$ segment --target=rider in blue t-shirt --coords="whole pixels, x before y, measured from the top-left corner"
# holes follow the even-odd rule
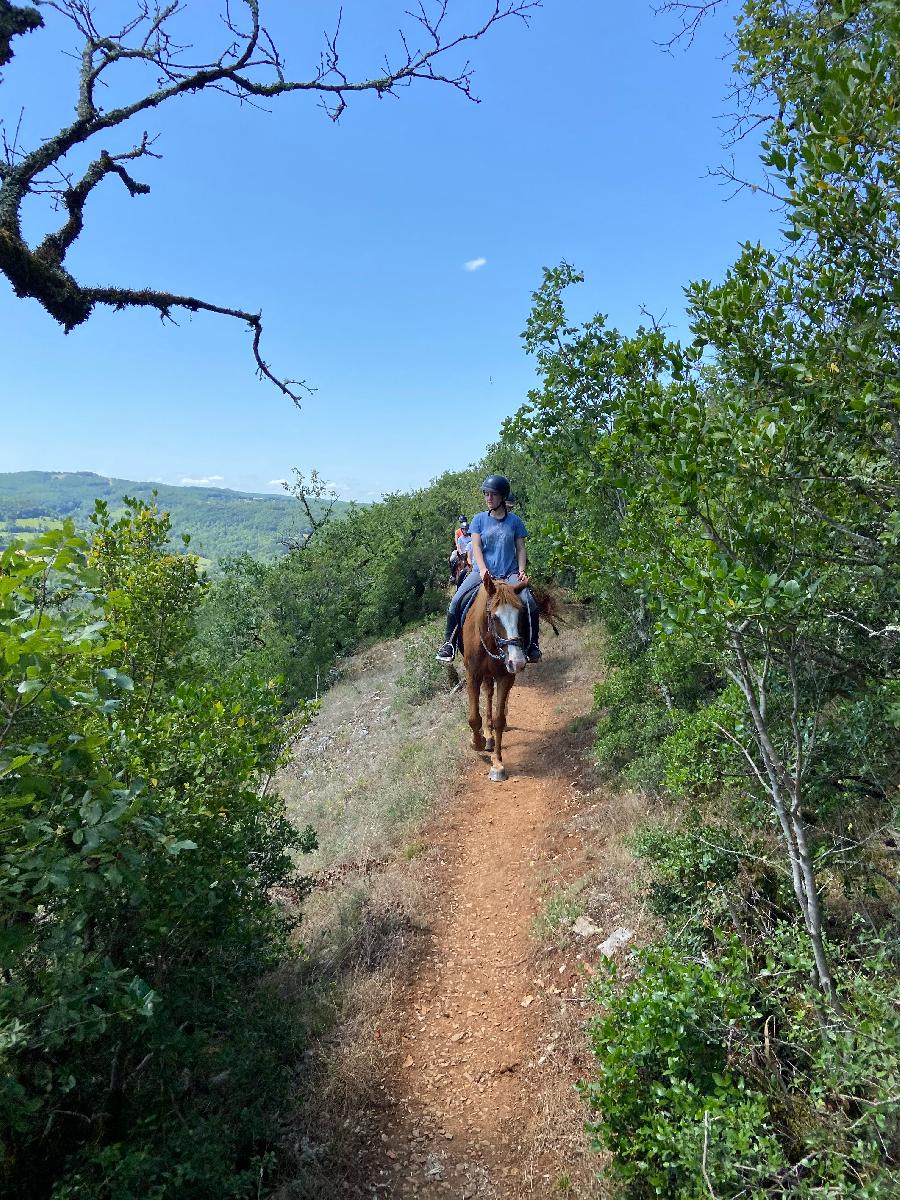
[[[473,569],[456,593],[448,608],[446,638],[436,656],[439,661],[451,663],[455,655],[459,632],[459,616],[466,599],[479,585],[486,568],[495,579],[527,584],[525,540],[528,533],[522,520],[506,507],[511,485],[505,476],[493,474],[481,485],[487,509],[474,517],[471,523]],[[538,607],[528,586],[519,594],[530,610],[532,641],[526,656],[529,662],[538,662],[542,656],[539,648]]]

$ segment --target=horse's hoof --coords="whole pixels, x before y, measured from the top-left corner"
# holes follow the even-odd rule
[[[495,743],[493,738],[488,738],[485,742],[484,747],[483,747],[485,751],[490,752],[494,750]]]
[[[504,768],[500,767],[501,768],[491,768],[489,774],[489,778],[491,781],[498,782],[507,780],[508,776]]]

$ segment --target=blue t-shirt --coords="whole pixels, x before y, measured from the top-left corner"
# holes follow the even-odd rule
[[[508,513],[503,520],[496,519],[487,512],[480,512],[470,522],[470,533],[479,533],[485,563],[492,576],[501,580],[518,572],[518,564],[515,544],[516,538],[526,538],[527,531],[521,519],[515,513]]]
[[[470,548],[472,540],[471,535],[467,534],[457,539],[457,546],[458,552],[462,555],[466,555]]]

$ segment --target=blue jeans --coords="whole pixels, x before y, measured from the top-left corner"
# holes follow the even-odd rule
[[[455,593],[448,608],[445,641],[457,642],[460,632],[460,614],[467,598],[481,585],[481,578],[474,568]],[[539,644],[539,609],[530,588],[525,588],[519,595],[529,609],[531,632],[531,646],[526,648],[526,652]],[[517,582],[517,576],[508,577],[510,582]]]

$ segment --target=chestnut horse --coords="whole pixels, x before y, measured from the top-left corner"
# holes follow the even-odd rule
[[[489,778],[493,781],[504,781],[508,777],[502,761],[502,739],[506,724],[508,697],[516,676],[526,665],[525,651],[530,641],[528,608],[518,594],[525,584],[514,585],[494,579],[486,572],[463,624],[463,652],[466,670],[469,707],[469,722],[473,736],[472,745],[475,750],[492,752]],[[479,696],[483,685],[485,693],[485,710],[483,722],[479,710]],[[542,609],[550,604],[541,598],[538,605]]]

